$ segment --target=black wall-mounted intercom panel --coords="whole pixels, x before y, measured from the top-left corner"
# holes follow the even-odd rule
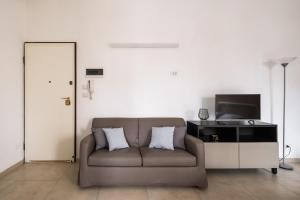
[[[99,68],[95,69],[96,68],[93,69],[89,68],[87,69],[86,70],[86,76],[103,76],[104,75],[104,71],[103,68]]]

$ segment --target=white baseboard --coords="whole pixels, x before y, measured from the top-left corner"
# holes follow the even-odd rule
[[[2,172],[0,172],[0,178],[1,178],[6,175],[10,172],[22,165],[24,164],[24,160],[22,160],[18,162],[13,165]]]
[[[288,162],[293,163],[300,163],[300,158],[286,158],[285,160]]]

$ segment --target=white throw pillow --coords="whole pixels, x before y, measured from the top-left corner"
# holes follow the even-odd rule
[[[173,142],[174,132],[175,127],[152,127],[152,132],[151,141],[149,147],[150,148],[159,148],[163,149],[174,150],[174,146]]]
[[[116,149],[128,148],[129,146],[126,140],[124,133],[123,128],[103,128],[103,130],[105,133],[109,148],[109,151],[112,151]]]

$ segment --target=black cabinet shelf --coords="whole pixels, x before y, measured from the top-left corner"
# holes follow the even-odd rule
[[[277,142],[277,125],[263,122],[255,122],[255,125],[251,125],[245,121],[229,121],[231,122],[226,121],[222,122],[223,121],[187,121],[187,132],[192,135],[201,139],[205,142],[265,142]]]
[[[268,127],[240,127],[239,130],[239,142],[277,142],[277,136],[276,131],[277,133],[277,128],[272,126]]]
[[[235,127],[204,127],[199,129],[197,137],[207,142],[219,141],[226,142],[237,142],[237,132]]]

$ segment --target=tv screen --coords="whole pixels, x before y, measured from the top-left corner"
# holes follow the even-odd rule
[[[252,120],[259,120],[261,116],[260,110],[260,94],[233,94],[229,95],[225,94],[217,94],[215,99],[215,109],[216,119],[219,120],[228,120],[236,119],[247,120],[245,119]]]

